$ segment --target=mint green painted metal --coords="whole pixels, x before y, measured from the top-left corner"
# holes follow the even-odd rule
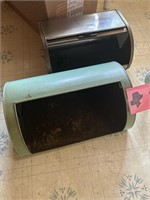
[[[145,83],[150,83],[150,71],[148,71],[148,73],[146,75],[145,79]]]
[[[23,156],[31,154],[28,149],[24,141],[19,124],[17,116],[15,104],[42,98],[51,96],[70,92],[93,87],[107,84],[117,82],[121,82],[122,86],[124,90],[125,100],[127,99],[125,89],[132,87],[131,82],[125,70],[119,63],[115,62],[109,62],[111,63],[100,64],[92,66],[62,72],[56,73],[35,77],[14,81],[6,83],[4,87],[3,97],[3,101],[4,113],[7,126],[11,139],[15,148],[19,155]],[[135,119],[135,115],[131,115],[128,108],[128,104],[126,100],[127,119],[126,126],[123,128],[126,129],[131,128],[134,123]]]

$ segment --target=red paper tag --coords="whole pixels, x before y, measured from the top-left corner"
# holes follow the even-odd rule
[[[150,83],[146,84],[139,86],[131,88],[126,89],[128,100],[129,107],[131,114],[137,114],[135,113],[141,112],[145,110],[150,109]]]

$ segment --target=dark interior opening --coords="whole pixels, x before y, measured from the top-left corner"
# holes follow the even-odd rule
[[[77,142],[100,136],[124,130],[127,116],[126,111],[126,104],[123,90],[122,86],[120,82],[116,82],[109,84],[95,87],[77,91],[39,99],[20,103],[16,104],[16,108],[20,126],[25,142],[29,148],[30,152],[34,153],[58,147]]]
[[[50,59],[52,70],[52,72],[57,72],[72,69],[99,64],[108,62],[115,61],[121,64],[122,65],[128,65],[130,61],[131,53],[131,43],[128,31],[123,33],[119,33],[114,35],[109,35],[98,38],[91,40],[87,38],[82,39],[79,43],[75,42],[71,44],[62,45],[55,47],[48,46],[50,47],[48,47]]]

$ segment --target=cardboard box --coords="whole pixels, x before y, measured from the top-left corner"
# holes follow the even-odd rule
[[[97,8],[97,4],[98,0],[52,0],[34,1],[36,0],[26,1],[21,0],[19,1],[6,1],[9,5],[15,9],[17,13],[21,15],[30,25],[38,31],[38,21],[47,20],[45,19],[56,17],[68,16],[85,14],[92,13],[96,12]]]

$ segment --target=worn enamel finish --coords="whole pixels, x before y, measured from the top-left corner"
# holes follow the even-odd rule
[[[119,64],[115,62],[111,62],[109,63],[101,64],[90,67],[86,67],[52,74],[35,77],[9,82],[6,83],[4,87],[3,97],[3,101],[4,113],[7,126],[11,139],[17,152],[22,156],[31,154],[30,153],[24,141],[19,125],[17,117],[16,108],[15,104],[42,98],[51,96],[70,92],[93,87],[107,84],[117,82],[121,82],[122,86],[124,90],[125,100],[127,99],[125,92],[126,88],[132,87],[130,80],[124,68]],[[134,123],[135,119],[135,115],[131,115],[128,108],[127,102],[126,100],[127,119],[125,129],[131,128]]]

